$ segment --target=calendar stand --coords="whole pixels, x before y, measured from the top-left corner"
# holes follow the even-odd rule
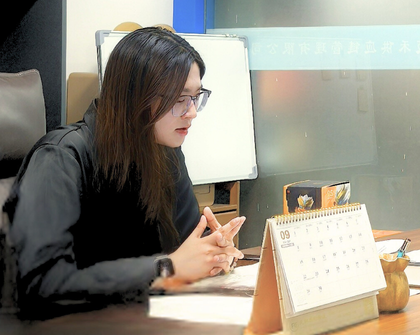
[[[360,299],[354,300],[333,306],[315,310],[307,313],[289,317],[285,317],[284,302],[282,298],[282,291],[286,289],[281,268],[278,264],[274,243],[270,229],[270,224],[266,224],[261,254],[259,271],[254,296],[252,313],[247,327],[244,332],[245,335],[280,334],[284,335],[295,334],[304,335],[319,334],[352,325],[379,317],[376,294]]]

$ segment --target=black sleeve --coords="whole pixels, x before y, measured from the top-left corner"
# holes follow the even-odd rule
[[[147,289],[150,283],[155,277],[154,262],[155,256],[122,259],[100,262],[92,266],[82,269],[78,269],[73,250],[73,237],[71,229],[78,219],[81,211],[80,196],[83,181],[82,170],[74,155],[67,151],[54,145],[47,145],[39,148],[34,152],[23,176],[16,186],[16,205],[10,233],[11,242],[17,254],[18,266],[18,287],[19,295],[25,297],[56,299],[76,299],[80,297],[88,297],[113,295],[137,290],[141,291]]]

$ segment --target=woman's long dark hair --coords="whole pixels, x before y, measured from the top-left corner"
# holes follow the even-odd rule
[[[162,247],[167,251],[174,248],[179,242],[179,237],[174,225],[172,216],[175,199],[175,177],[171,168],[176,161],[173,149],[159,145],[156,141],[154,129],[157,121],[174,106],[182,92],[191,67],[194,62],[199,65],[201,79],[205,71],[205,65],[200,56],[187,41],[175,34],[161,28],[150,27],[137,30],[129,34],[118,43],[108,59],[98,104],[95,135],[95,141],[97,153],[96,176],[100,186],[103,176],[106,183],[114,184],[117,190],[121,191],[132,177],[141,178],[141,186],[139,192],[139,204],[146,209],[146,220],[159,225]]]

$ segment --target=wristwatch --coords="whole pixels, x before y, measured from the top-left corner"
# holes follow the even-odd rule
[[[175,273],[173,265],[171,258],[167,255],[162,255],[164,256],[160,256],[155,259],[155,266],[156,276],[158,277],[165,278],[173,276]]]

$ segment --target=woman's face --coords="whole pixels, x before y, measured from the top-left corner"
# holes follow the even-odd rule
[[[193,119],[197,116],[197,112],[194,103],[191,103],[186,114],[177,117],[173,116],[171,110],[170,110],[160,119],[155,123],[155,133],[157,141],[159,144],[174,148],[181,146],[184,141],[190,127]],[[200,92],[201,86],[200,72],[197,64],[193,62],[183,90],[180,96],[184,95],[195,96]]]

